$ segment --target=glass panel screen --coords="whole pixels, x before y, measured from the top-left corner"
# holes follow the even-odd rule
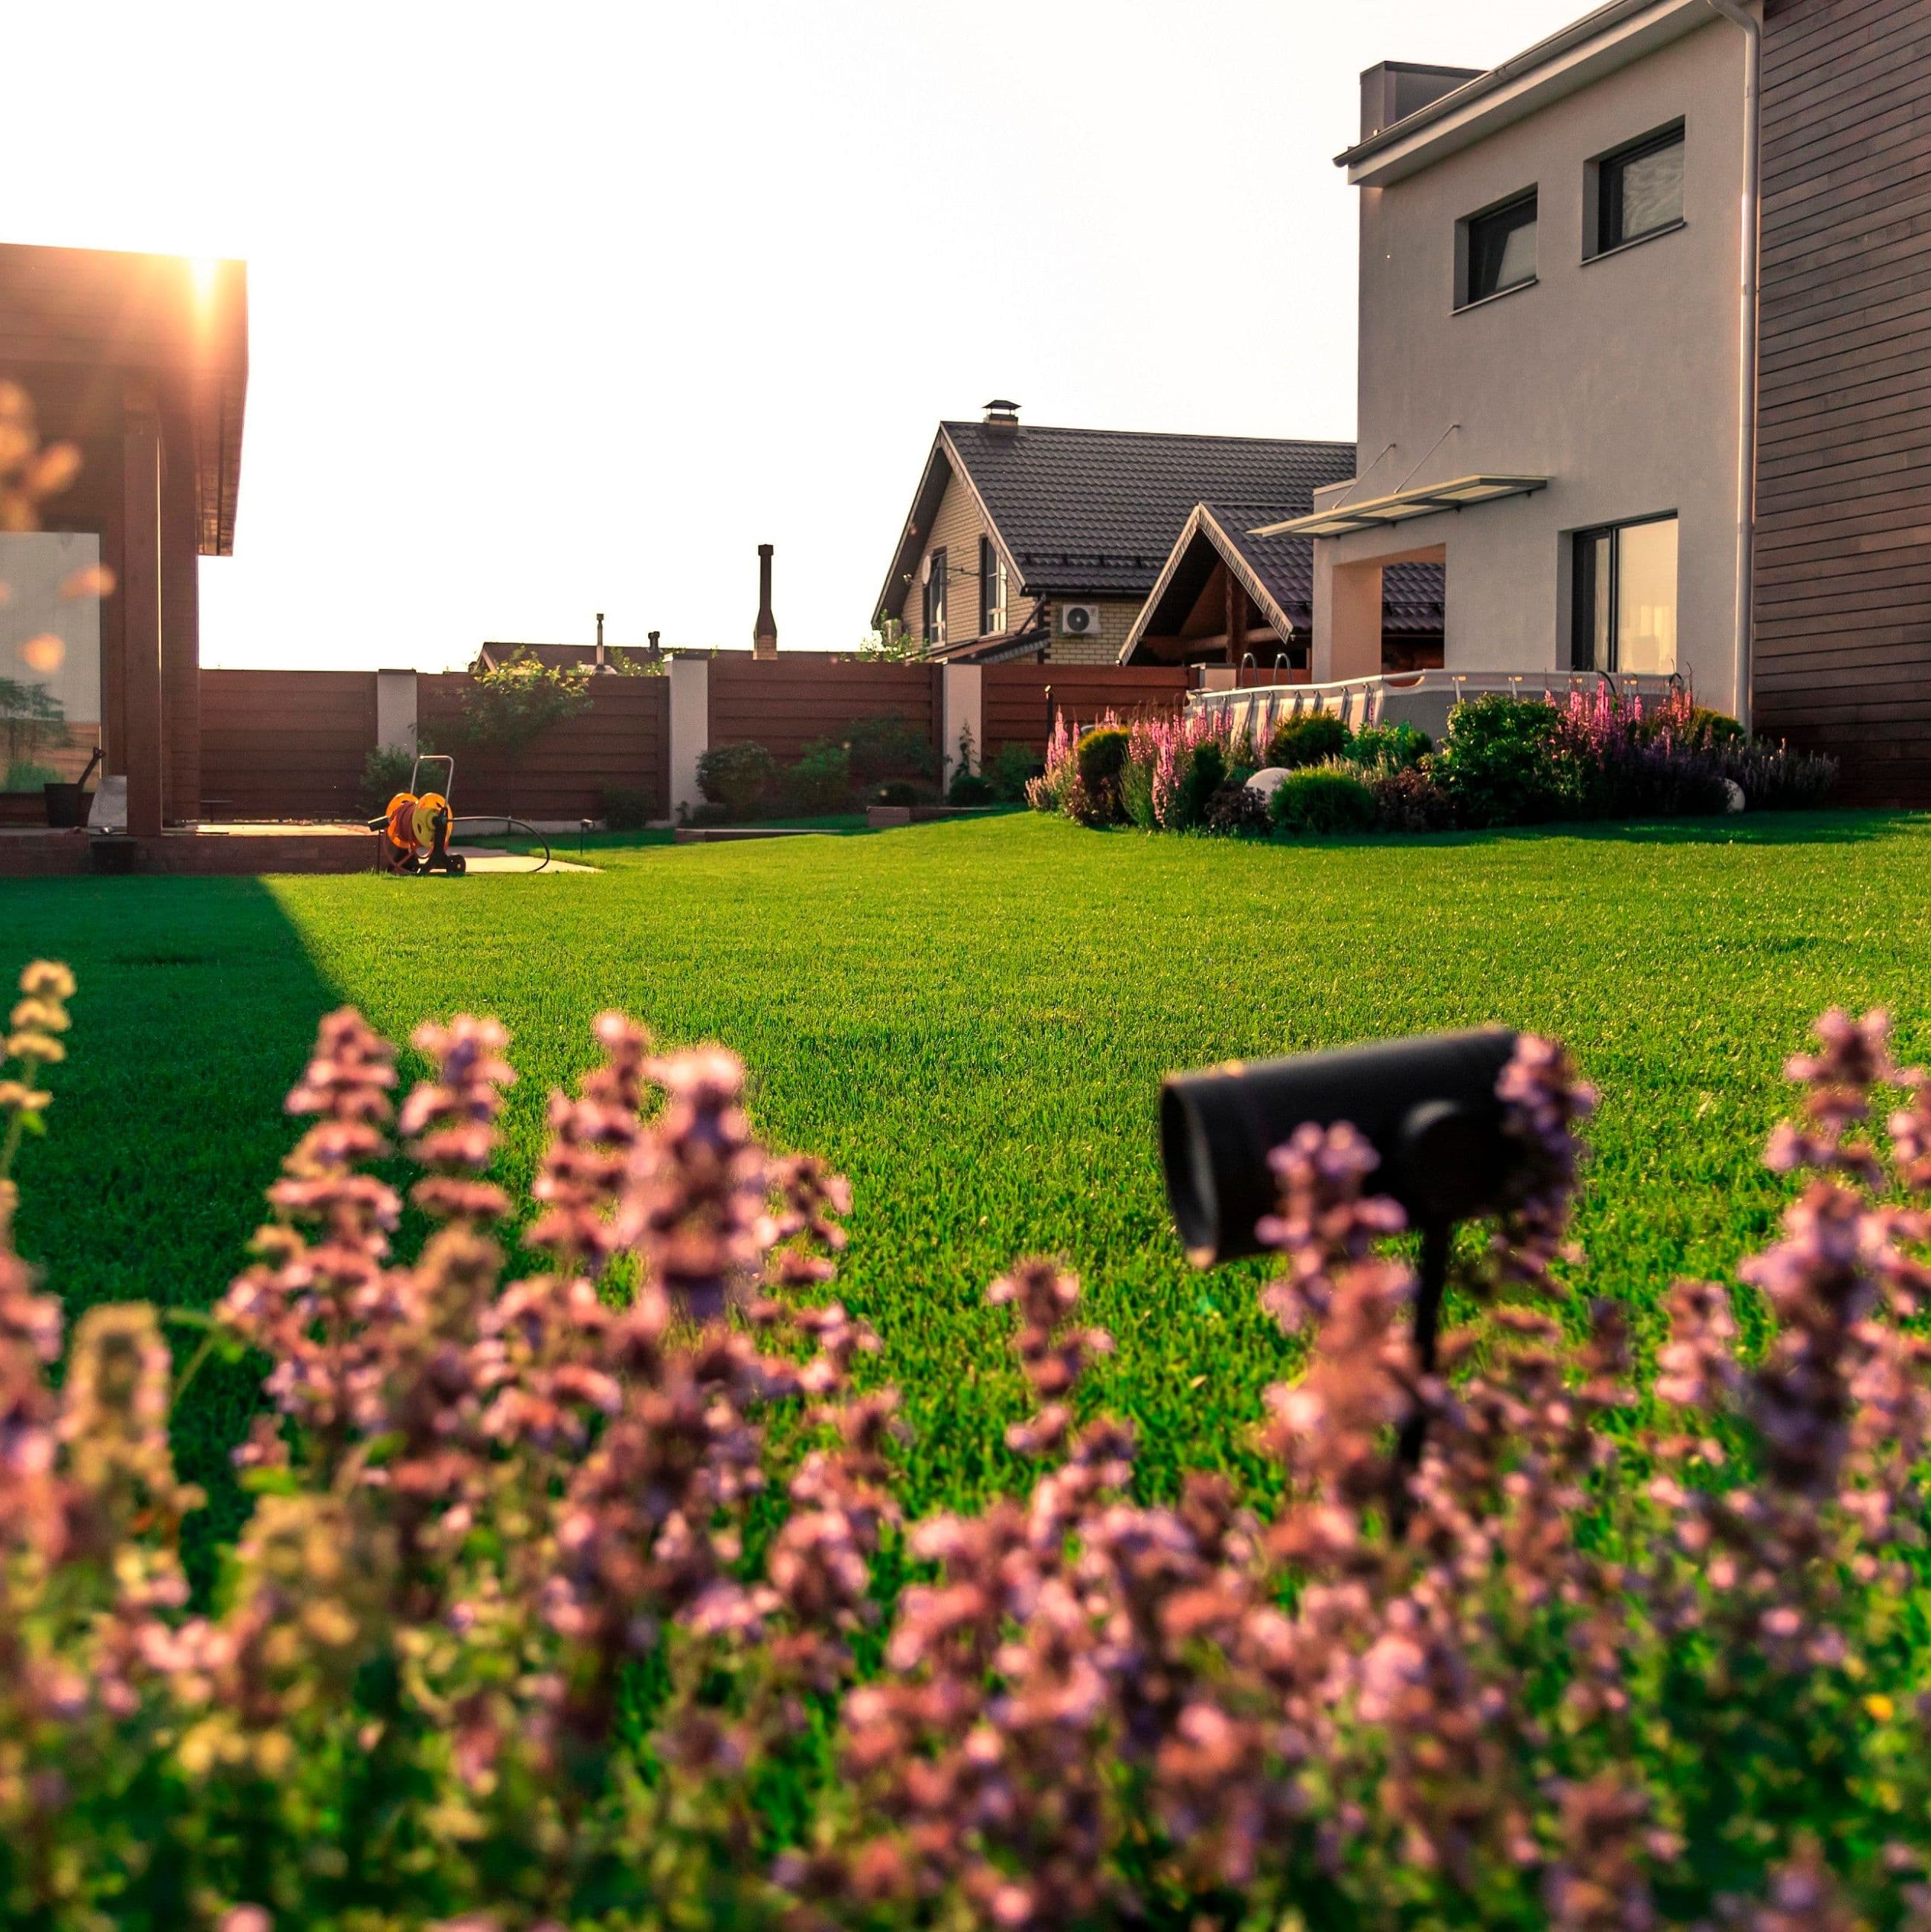
[[[1674,518],[1626,527],[1617,533],[1619,554],[1616,574],[1617,669],[1627,672],[1669,674],[1678,669],[1677,628],[1678,524]]]
[[[1471,303],[1534,280],[1537,270],[1537,197],[1532,195],[1495,212],[1469,221],[1468,231],[1468,280],[1466,300]]]
[[[99,537],[91,533],[0,533],[0,790],[34,791],[47,782],[79,778],[102,737]]]

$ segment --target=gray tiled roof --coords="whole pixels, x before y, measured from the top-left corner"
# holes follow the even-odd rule
[[[1017,563],[1027,592],[1141,596],[1151,590],[1187,517],[1203,500],[1265,504],[1275,520],[1311,511],[1314,489],[1351,478],[1357,465],[1353,443],[1090,430],[1025,424],[1010,428],[976,422],[952,422],[941,425]]]
[[[1313,542],[1312,538],[1279,536],[1258,538],[1252,530],[1286,520],[1293,512],[1279,512],[1266,502],[1210,501],[1204,506],[1228,539],[1299,629],[1312,629],[1313,620]],[[1391,566],[1384,572],[1384,628],[1390,634],[1437,634],[1444,628],[1445,572],[1439,564],[1402,564]]]

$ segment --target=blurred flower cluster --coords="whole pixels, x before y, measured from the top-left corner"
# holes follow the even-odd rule
[[[59,1310],[0,1242],[0,1892],[8,1924],[63,1928],[1298,1928],[1931,1926],[1931,1696],[1924,1691],[1923,1540],[1931,1085],[1892,1063],[1885,1021],[1829,1015],[1792,1073],[1805,1099],[1769,1157],[1803,1186],[1741,1289],[1676,1284],[1645,1402],[1623,1310],[1564,1296],[1584,1089],[1559,1048],[1528,1041],[1500,1089],[1527,1179],[1507,1216],[1457,1256],[1453,1328],[1431,1370],[1416,1355],[1399,1210],[1373,1193],[1375,1154],[1351,1130],[1304,1128],[1278,1154],[1279,1276],[1264,1297],[1300,1372],[1270,1391],[1254,1424],[1275,1480],[1251,1496],[1216,1473],[1147,1494],[1132,1429],[1094,1411],[1084,1384],[1111,1342],[1079,1321],[1079,1283],[1054,1262],[1024,1261],[992,1287],[1033,1401],[1008,1444],[1035,1471],[1026,1492],[907,1522],[893,1493],[897,1400],[864,1365],[877,1340],[829,1292],[849,1194],[818,1162],[769,1154],[750,1132],[739,1064],[717,1048],[664,1055],[620,1015],[595,1023],[601,1060],[574,1096],[553,1095],[523,1275],[508,1264],[509,1201],[494,1182],[508,1042],[494,1022],[461,1017],[415,1034],[429,1076],[402,1096],[392,1049],[350,1011],[327,1018],[289,1108],[308,1124],[274,1186],[253,1262],[209,1318],[202,1346],[259,1363],[264,1404],[237,1456],[256,1502],[208,1601],[192,1599],[177,1546],[196,1496],[175,1480],[168,1430],[179,1373],[151,1309],[91,1309],[63,1348]],[[13,1016],[8,1140],[43,1111],[72,982],[33,966]],[[1761,1308],[1767,1339],[1740,1356],[1744,1308]]]

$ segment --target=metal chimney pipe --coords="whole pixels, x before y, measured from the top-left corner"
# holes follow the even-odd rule
[[[777,627],[772,606],[772,560],[775,546],[768,543],[758,545],[760,562],[760,605],[754,632],[754,656],[757,658],[775,658],[778,645]]]
[[[605,666],[604,632],[604,614],[599,612],[595,614],[596,637],[595,660],[595,668],[600,672]]]

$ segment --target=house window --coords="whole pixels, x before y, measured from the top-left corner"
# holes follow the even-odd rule
[[[47,782],[78,780],[103,740],[100,602],[91,581],[100,574],[101,541],[92,533],[0,533],[0,792],[37,792]]]
[[[1596,164],[1595,253],[1604,253],[1680,225],[1684,218],[1685,137],[1684,128],[1679,124],[1615,153]]]
[[[1468,218],[1461,224],[1459,306],[1466,307],[1536,282],[1538,194],[1533,190],[1488,212]]]
[[[1674,515],[1580,532],[1575,537],[1575,604],[1572,662],[1576,670],[1670,675],[1678,669],[1678,520]]]
[[[925,642],[929,646],[943,645],[946,640],[947,595],[947,552],[943,547],[932,551],[928,560],[923,607]]]
[[[980,635],[991,635],[1003,632],[1008,626],[1006,562],[991,538],[982,536],[979,541]]]

